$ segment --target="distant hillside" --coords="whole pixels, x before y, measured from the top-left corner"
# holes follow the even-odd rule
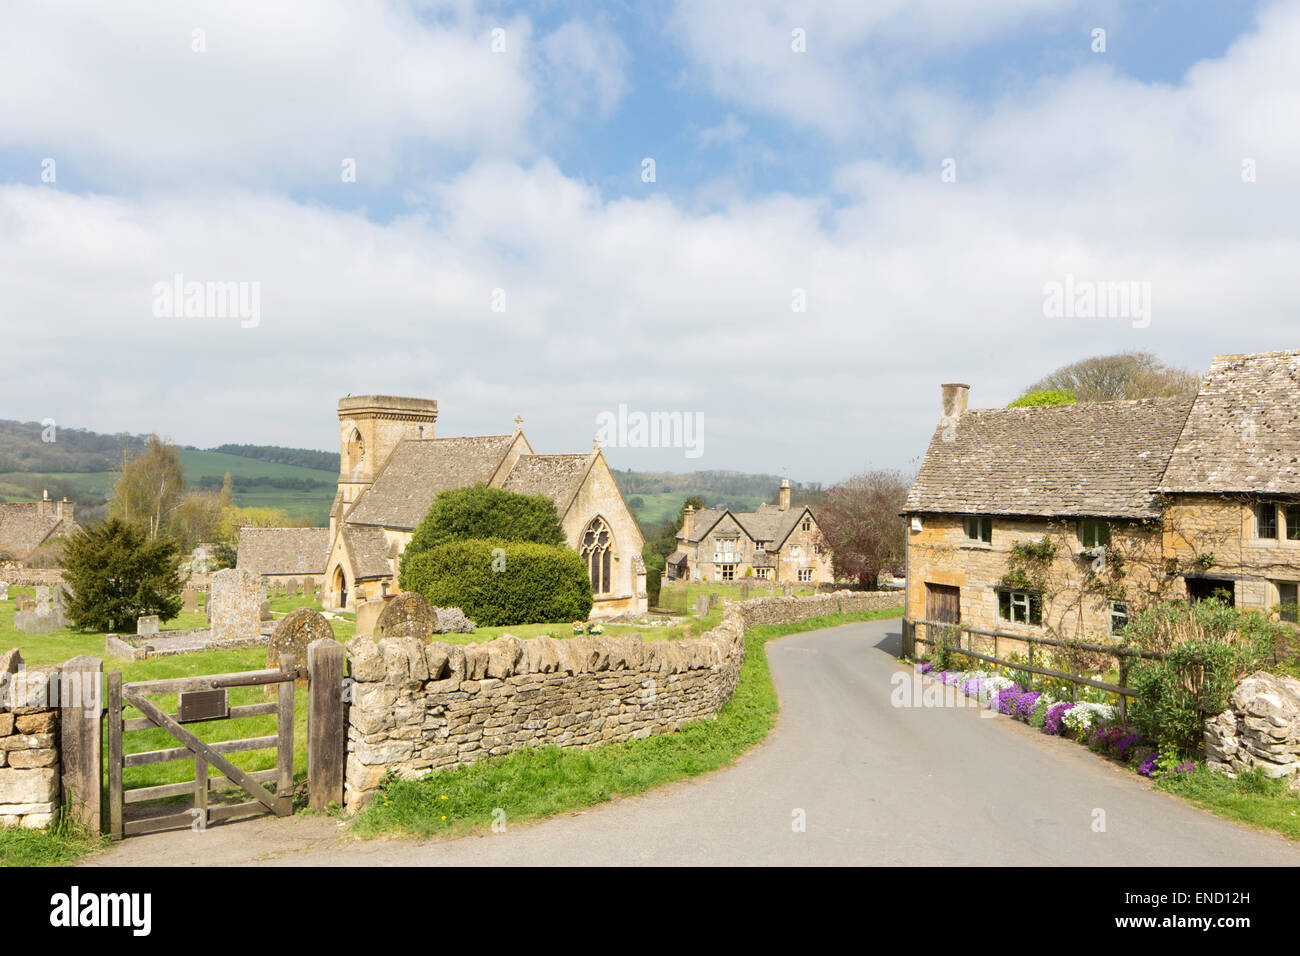
[[[42,425],[0,420],[0,500],[26,500],[40,497],[47,489],[52,497],[70,497],[83,509],[99,507],[110,497],[115,476],[113,469],[119,463],[124,449],[133,455],[143,447],[146,438],[139,435],[104,435],[80,429],[59,428],[52,443],[42,441]],[[335,492],[339,465],[338,453],[281,446],[263,446],[232,443],[205,450],[183,445],[178,452],[189,488],[217,490],[225,474],[231,473],[236,504],[280,508],[293,517],[306,514],[318,525],[325,525]],[[687,473],[614,471],[615,479],[638,520],[645,527],[675,517],[686,497],[698,494],[709,508],[721,505],[749,511],[766,501],[776,501],[780,476],[716,470]],[[821,484],[792,482],[794,503],[817,503],[822,493]]]
[[[124,450],[134,455],[144,444],[145,438],[138,435],[108,435],[72,428],[51,427],[48,435],[53,441],[42,440],[46,430],[40,423],[0,420],[0,473],[83,473],[107,471],[120,461]]]

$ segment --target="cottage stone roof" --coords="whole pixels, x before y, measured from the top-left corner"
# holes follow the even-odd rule
[[[936,429],[922,466],[905,502],[904,514],[920,512],[1141,518],[1155,515],[1155,495],[1192,404],[1191,398],[1163,398],[1023,408],[976,409],[963,412],[952,430]]]
[[[774,547],[779,547],[794,529],[808,509],[804,507],[789,508],[785,512],[774,508],[766,509],[761,506],[757,512],[732,512],[733,516],[751,538],[756,541],[771,541]]]
[[[413,530],[425,516],[440,491],[487,482],[509,448],[514,435],[403,440],[392,453],[380,474],[348,515],[347,524]]]
[[[260,574],[289,574],[320,575],[325,571],[330,543],[329,528],[259,528],[247,527],[240,530],[236,567]]]
[[[694,514],[691,536],[684,538],[690,543],[696,543],[703,540],[724,515],[730,512],[726,509],[702,509]]]
[[[1226,493],[1243,492],[1300,495],[1300,349],[1265,353],[1217,356],[1201,385],[1164,475],[1160,490],[1172,493]]]
[[[376,528],[366,528],[344,527],[342,532],[345,545],[351,557],[351,566],[357,579],[376,578],[384,578],[392,575],[393,569],[390,558],[394,556],[383,531]]]
[[[562,510],[573,496],[586,473],[592,458],[591,454],[581,455],[570,454],[566,455],[520,455],[502,486],[505,490],[528,495],[545,495],[554,501],[558,510]]]
[[[40,545],[53,536],[73,534],[79,526],[75,521],[52,514],[41,514],[39,502],[0,503],[0,551],[10,555],[16,560],[26,560]]]

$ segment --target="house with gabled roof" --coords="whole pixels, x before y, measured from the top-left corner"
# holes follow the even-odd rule
[[[56,501],[46,491],[40,501],[28,502],[0,503],[0,560],[26,563],[43,544],[74,534],[80,527],[74,516],[75,505],[66,498]]]
[[[688,505],[683,514],[683,524],[677,535],[677,547],[666,561],[666,575],[670,580],[726,582],[748,577],[771,582],[816,584],[833,582],[832,554],[824,545],[812,510],[808,507],[792,508],[790,481],[783,478],[776,505],[764,503],[752,512],[739,512],[723,507],[696,511]]]
[[[962,623],[1003,634],[1100,638],[1122,631],[1132,611],[1163,600],[1217,596],[1237,605],[1294,618],[1300,575],[1300,350],[1216,357],[1195,396],[1021,408],[968,409],[969,385],[949,383],[942,388],[940,420],[906,502],[907,619]]]
[[[647,604],[641,532],[599,447],[586,454],[536,455],[524,434],[520,417],[509,435],[438,438],[434,434],[438,406],[435,400],[369,395],[341,398],[338,409],[341,455],[339,485],[330,515],[323,601],[327,607],[353,609],[360,600],[378,600],[398,591],[397,577],[401,554],[440,491],[478,484],[552,498],[568,545],[582,555],[593,585],[593,617],[645,613]]]

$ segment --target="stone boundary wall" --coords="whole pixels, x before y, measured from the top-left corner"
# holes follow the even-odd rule
[[[734,692],[745,653],[744,630],[755,626],[790,623],[836,613],[902,606],[902,593],[844,593],[800,598],[761,598],[727,604],[722,623],[697,639],[645,642],[639,636],[518,639],[507,635],[484,644],[461,645],[410,638],[353,637],[347,644],[352,684],[348,712],[345,806],[354,813],[373,795],[386,771],[412,778],[440,768],[537,745],[588,747],[671,732],[693,721],[713,717]]]
[[[62,571],[58,569],[32,569],[16,566],[0,567],[0,581],[7,581],[11,587],[30,587],[47,586],[52,587],[63,582]]]
[[[1204,736],[1205,752],[1209,769],[1235,777],[1237,773],[1257,766],[1270,778],[1291,777],[1291,787],[1300,789],[1300,680],[1258,671],[1238,682],[1231,696],[1229,709],[1206,722]]]
[[[0,811],[0,825],[43,827],[52,822],[59,805],[60,774],[59,757],[59,711],[49,706],[48,686],[56,667],[21,668],[21,657],[15,650],[0,656]]]

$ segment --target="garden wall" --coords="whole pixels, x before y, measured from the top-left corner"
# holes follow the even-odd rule
[[[17,825],[43,827],[51,822],[58,807],[59,777],[58,710],[50,707],[50,696],[46,691],[55,668],[22,669],[21,657],[16,650],[0,656],[0,825]]]
[[[363,806],[388,770],[409,778],[439,768],[536,745],[587,747],[671,732],[695,720],[713,717],[734,691],[745,652],[744,631],[753,626],[790,623],[830,614],[901,606],[901,592],[756,599],[727,605],[722,624],[694,640],[644,642],[639,636],[516,639],[507,635],[485,644],[458,645],[412,638],[353,637],[347,645],[352,680],[345,775],[345,804],[350,812]]]
[[[1228,709],[1206,723],[1204,738],[1207,767],[1234,776],[1241,771],[1258,766],[1269,777],[1291,777],[1293,786],[1300,786],[1300,681],[1259,671],[1245,678],[1234,688]]]
[[[32,587],[47,586],[52,587],[63,582],[62,571],[58,569],[32,569],[13,564],[7,564],[0,568],[0,581],[5,581],[13,587]]]

